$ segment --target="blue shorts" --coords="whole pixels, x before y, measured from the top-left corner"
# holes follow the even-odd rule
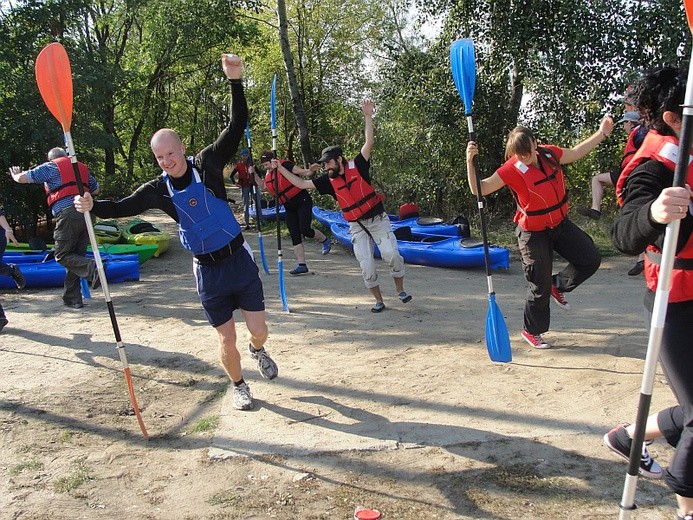
[[[233,311],[239,308],[248,311],[265,311],[263,287],[257,266],[245,248],[241,246],[233,255],[212,264],[201,265],[197,260],[193,261],[198,294],[209,323],[215,327],[222,325],[233,317]]]

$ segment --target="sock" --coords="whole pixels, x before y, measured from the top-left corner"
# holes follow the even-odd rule
[[[234,381],[233,383],[235,387],[241,386],[241,385],[245,383],[244,379],[242,377],[240,380],[236,382]]]

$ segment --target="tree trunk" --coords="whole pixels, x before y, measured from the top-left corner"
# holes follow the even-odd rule
[[[504,135],[508,134],[510,130],[516,126],[519,116],[524,90],[524,75],[518,70],[519,68],[517,64],[513,64],[511,68],[511,82],[510,86],[511,94],[509,112],[506,120],[509,127],[504,129]]]
[[[288,35],[288,24],[285,0],[277,0],[277,8],[279,23],[279,36],[281,49],[295,117],[299,135],[301,153],[303,161],[306,166],[313,162],[313,158],[310,143],[307,120],[301,97]]]

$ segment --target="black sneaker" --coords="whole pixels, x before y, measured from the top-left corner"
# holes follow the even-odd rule
[[[90,286],[92,290],[98,289],[101,285],[101,280],[100,280],[98,268],[97,269],[96,263],[93,263],[93,270],[89,276]],[[105,263],[104,265],[104,272],[105,270]]]
[[[74,309],[80,309],[84,307],[83,303],[81,302],[64,302],[64,306]]]
[[[594,220],[599,220],[601,216],[601,212],[593,209],[580,206],[579,205],[576,209],[576,210],[579,214],[587,217]]]
[[[603,441],[605,446],[618,455],[627,460],[629,460],[632,439],[627,435],[626,427],[629,425],[625,423],[616,427],[603,436]],[[651,456],[647,448],[647,443],[643,443],[639,472],[642,476],[652,478],[662,478],[662,468]]]
[[[6,318],[2,317],[4,318],[0,318],[0,331],[4,330],[3,329],[9,322]]]
[[[17,265],[13,263],[12,268],[12,272],[11,276],[15,282],[18,289],[23,289],[26,284],[26,280],[23,274]]]
[[[628,276],[636,276],[642,273],[644,269],[644,260],[639,260],[634,264],[628,272],[627,271]]]

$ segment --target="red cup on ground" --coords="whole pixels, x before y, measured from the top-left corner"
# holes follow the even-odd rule
[[[376,520],[380,519],[382,515],[378,510],[366,508],[360,508],[355,511],[354,516],[354,520]]]

